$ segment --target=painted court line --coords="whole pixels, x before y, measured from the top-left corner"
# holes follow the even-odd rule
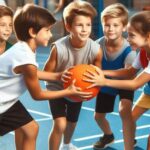
[[[37,119],[34,121],[40,122],[49,120],[53,120],[50,118],[43,118],[41,119]]]
[[[137,130],[143,129],[150,128],[150,125],[143,125],[141,126],[137,126],[136,129]],[[123,130],[120,130],[120,132],[123,132]]]
[[[51,118],[44,118],[40,119],[35,119],[35,121],[40,122],[40,121],[44,121],[51,120]],[[14,131],[10,132],[8,134],[14,135]]]
[[[94,112],[95,110],[95,109],[83,106],[82,109],[85,110],[91,111]],[[110,114],[119,116],[119,113],[113,112],[112,113],[108,113]]]
[[[52,118],[52,115],[41,112],[29,109],[28,110],[29,112],[43,116]]]
[[[93,145],[87,145],[89,146],[80,147],[79,150],[83,150],[93,148]],[[142,135],[144,136],[139,136],[135,138],[137,139],[143,139],[148,137],[150,135]],[[124,142],[123,141],[123,139],[119,139],[121,140],[117,140],[112,144],[116,144]]]
[[[94,112],[96,110],[93,108],[91,108],[83,106],[82,109],[85,110],[91,111]],[[110,114],[119,116],[119,113],[115,112],[111,112],[113,113],[108,113]],[[148,113],[144,113],[142,116],[150,117],[150,114]]]
[[[103,135],[104,134],[100,134],[96,135],[88,136],[85,137],[74,139],[74,141],[82,141],[92,139],[97,138]]]

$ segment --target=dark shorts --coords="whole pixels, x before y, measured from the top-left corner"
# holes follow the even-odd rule
[[[98,113],[106,113],[113,112],[115,100],[117,95],[112,95],[104,93],[99,92],[99,93],[96,100],[96,106],[95,111]],[[125,99],[129,100],[129,101],[133,102],[134,95],[134,91],[122,90],[117,90],[119,91],[118,95],[119,95],[120,100]]]
[[[54,120],[55,119],[61,117],[66,117],[68,121],[73,122],[77,122],[78,120],[79,114],[81,109],[82,103],[83,102],[72,102],[68,100],[65,99],[65,98],[61,98],[59,99],[51,100],[49,101],[51,112]]]
[[[32,121],[33,119],[29,113],[25,108],[20,101],[17,101],[14,105],[5,112],[1,114],[0,115],[0,136],[2,136],[6,134],[11,131],[13,131],[26,124]]]

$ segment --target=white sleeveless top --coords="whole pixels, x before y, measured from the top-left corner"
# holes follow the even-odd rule
[[[55,69],[56,72],[60,72],[63,71],[68,68],[75,65],[80,64],[93,64],[95,59],[96,59],[98,52],[100,49],[100,45],[91,39],[89,38],[86,43],[84,47],[80,48],[76,48],[72,47],[72,46],[69,40],[69,36],[66,36],[56,41],[54,44],[56,46],[57,52],[57,65]],[[54,82],[47,82],[46,85],[47,89],[52,90],[59,90],[63,89],[62,82],[60,81]]]

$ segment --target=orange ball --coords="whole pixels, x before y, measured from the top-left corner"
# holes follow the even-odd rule
[[[93,93],[92,97],[86,99],[86,100],[90,100],[95,97],[98,93],[100,89],[99,87],[95,87],[87,89],[86,88],[91,85],[91,83],[84,81],[83,82],[83,78],[87,78],[83,75],[87,70],[93,71],[91,72],[96,72],[94,67],[90,65],[85,64],[82,64],[78,65],[73,68],[69,69],[69,72],[72,72],[71,79],[69,79],[67,83],[64,83],[64,88],[66,88],[72,84],[72,81],[75,79],[76,80],[75,85],[76,86],[81,88],[81,91],[87,92],[91,92]],[[69,100],[76,102],[81,102],[82,100],[82,99],[76,96],[69,96],[69,98],[68,96]]]

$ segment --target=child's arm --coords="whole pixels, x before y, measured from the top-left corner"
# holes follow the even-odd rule
[[[61,78],[62,73],[55,73],[51,72],[43,71],[38,70],[37,73],[38,77],[40,80],[51,81],[56,80],[60,80]]]
[[[37,74],[39,79],[42,80],[50,81],[55,80],[60,80],[61,78],[62,72],[54,72],[54,70],[56,66],[56,62],[57,56],[56,49],[54,46],[51,51],[52,55],[51,53],[51,57],[49,57],[45,65],[44,70],[45,71],[42,71],[38,70]]]
[[[62,97],[73,95],[76,95],[82,97],[83,99],[90,98],[92,93],[90,92],[87,93],[83,92],[80,91],[80,88],[75,87],[74,84],[74,83],[68,88],[64,90],[56,91],[54,91],[42,90],[39,83],[37,73],[37,68],[33,65],[22,65],[24,66],[20,66],[15,69],[15,72],[18,73],[22,74],[24,76],[24,80],[28,90],[31,95],[33,99],[39,100],[50,99],[56,99]]]
[[[138,70],[131,66],[128,68],[124,68],[116,70],[105,70],[103,71],[105,76],[119,78],[131,78],[135,76],[138,71]]]
[[[147,73],[143,71],[143,72],[133,79],[131,80],[112,80],[106,79],[105,82],[104,86],[107,86],[121,89],[134,90],[138,89],[139,88],[149,81],[150,79],[150,74]]]
[[[144,71],[135,78],[131,80],[113,80],[105,78],[104,75],[103,71],[96,67],[95,66],[97,73],[94,73],[89,71],[84,75],[90,79],[84,79],[85,81],[93,83],[90,87],[87,88],[90,88],[96,86],[105,86],[112,87],[120,89],[134,90],[142,86],[150,80],[150,74],[145,72]]]
[[[46,63],[44,67],[44,71],[53,72],[54,72],[56,66],[57,60],[57,51],[55,46],[53,46],[51,50],[51,54]]]
[[[102,63],[101,65],[103,54],[101,49],[99,49],[98,53],[94,62],[94,65],[101,68],[101,67]]]

